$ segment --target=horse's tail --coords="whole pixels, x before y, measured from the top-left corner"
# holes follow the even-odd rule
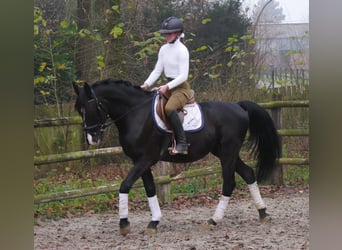
[[[281,146],[279,136],[275,127],[272,119],[266,110],[254,102],[246,101],[237,102],[242,108],[248,112],[249,118],[249,129],[250,135],[249,139],[252,143],[251,145],[252,151],[257,159],[256,169],[257,173],[257,181],[260,182],[267,180],[270,176],[276,166],[277,159],[280,157],[281,150]]]

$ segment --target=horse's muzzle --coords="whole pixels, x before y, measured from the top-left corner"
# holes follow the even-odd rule
[[[103,136],[99,135],[93,135],[89,133],[87,133],[87,141],[89,145],[99,145],[101,141],[101,137]]]

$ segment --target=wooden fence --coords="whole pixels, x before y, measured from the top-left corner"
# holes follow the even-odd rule
[[[38,156],[34,156],[34,165],[40,165],[97,157],[105,155],[117,155],[123,153],[121,147],[111,147],[109,148],[105,148],[58,154]],[[88,196],[110,192],[117,192],[119,189],[120,183],[115,183],[96,187],[91,187],[74,190],[44,194],[34,195],[34,203],[36,204]],[[169,175],[163,175],[155,177],[155,182],[159,187],[158,197],[164,202],[170,202],[170,183],[182,179],[208,175],[221,172],[221,166],[216,167],[212,167],[197,169],[193,169],[185,171],[174,177],[170,177]],[[298,107],[309,107],[309,101],[275,101],[267,103],[258,103],[263,107],[272,111],[272,116],[275,122],[279,135],[284,136],[309,136],[309,129],[281,129],[281,125],[280,112],[281,108],[289,107],[293,108]],[[60,126],[65,125],[81,124],[82,120],[77,117],[71,117],[67,118],[39,120],[34,121],[34,127]],[[299,165],[309,165],[309,159],[305,158],[280,158],[278,168],[278,173],[273,181],[277,184],[282,184],[282,164]],[[142,183],[140,180],[135,183],[134,188],[142,187]],[[255,162],[251,161],[246,163],[252,166]],[[161,171],[162,175],[165,172]]]

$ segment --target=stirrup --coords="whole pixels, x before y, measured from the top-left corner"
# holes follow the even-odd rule
[[[174,155],[179,154],[186,155],[188,154],[188,150],[187,149],[183,151],[179,151],[176,149],[177,143],[176,145],[176,140],[173,140],[172,146],[168,148],[169,152],[170,155]]]

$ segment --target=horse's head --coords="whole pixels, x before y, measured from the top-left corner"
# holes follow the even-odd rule
[[[87,135],[87,140],[88,144],[93,145],[98,145],[102,139],[103,133],[106,126],[106,121],[108,117],[108,113],[102,103],[98,98],[95,93],[94,89],[86,83],[84,83],[84,87],[80,88],[76,83],[73,83],[74,90],[77,95],[75,106],[76,109],[81,116],[83,120],[83,127]]]

